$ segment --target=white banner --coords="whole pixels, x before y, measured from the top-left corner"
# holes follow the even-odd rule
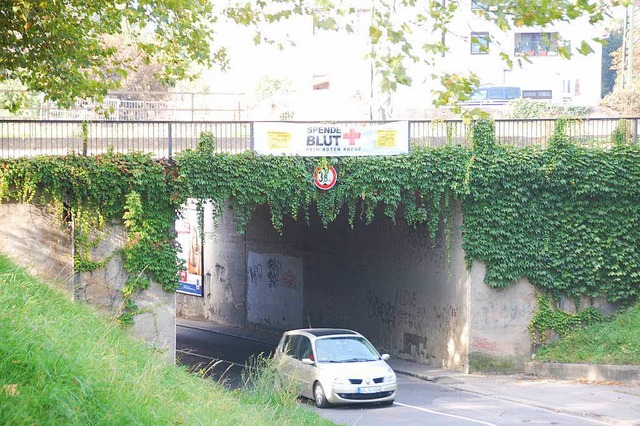
[[[407,154],[409,150],[408,121],[398,121],[389,123],[364,125],[304,123],[278,122],[254,122],[254,150],[259,154],[313,156],[359,156]]]

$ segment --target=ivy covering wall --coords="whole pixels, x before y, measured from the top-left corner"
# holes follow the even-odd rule
[[[527,277],[531,283],[554,296],[604,296],[610,300],[628,302],[636,300],[640,291],[640,150],[638,146],[613,146],[610,150],[579,148],[564,135],[561,121],[546,150],[492,145],[491,141],[475,150],[468,183],[469,193],[463,196],[464,220],[464,247],[468,261],[476,258],[487,263],[485,283],[502,288],[518,278]]]
[[[132,281],[125,291],[146,286],[151,278],[170,290],[175,289],[178,264],[173,227],[179,207],[188,197],[213,200],[220,215],[225,204],[234,210],[238,231],[243,232],[258,204],[270,206],[272,226],[281,231],[285,217],[303,221],[314,208],[326,226],[345,208],[352,223],[360,217],[368,223],[380,212],[393,219],[402,215],[410,225],[426,224],[432,238],[439,229],[446,229],[454,201],[461,201],[464,213],[463,243],[469,264],[475,259],[487,262],[486,283],[499,288],[523,277],[551,295],[606,297],[612,301],[632,302],[638,298],[640,283],[640,150],[637,145],[617,145],[608,150],[576,147],[563,133],[561,120],[547,150],[494,145],[493,122],[480,120],[474,128],[473,149],[456,146],[437,148],[416,148],[408,155],[390,157],[316,158],[258,156],[250,152],[238,155],[215,153],[215,141],[208,135],[202,135],[198,149],[181,152],[174,163],[140,154],[106,154],[88,158],[77,155],[0,160],[0,199],[55,204],[74,215],[80,229],[76,238],[81,245],[75,267],[86,270],[101,266],[88,255],[93,242],[91,230],[114,219],[127,227],[127,244],[122,253]],[[313,169],[331,164],[338,170],[338,184],[327,192],[313,187]]]
[[[177,186],[177,173],[172,163],[165,161],[155,161],[149,155],[136,153],[124,155],[108,153],[91,157],[78,155],[29,157],[14,159],[3,159],[0,163],[0,201],[15,201],[51,205],[59,211],[61,219],[70,223],[73,216],[76,249],[74,263],[76,271],[86,271],[99,268],[110,259],[92,259],[91,250],[99,242],[103,225],[111,223],[124,224],[127,232],[127,242],[122,252],[125,268],[131,273],[125,289],[125,297],[138,288],[145,289],[149,284],[149,279],[154,279],[168,291],[177,289],[177,255],[174,226],[177,212],[185,199],[185,194]]]

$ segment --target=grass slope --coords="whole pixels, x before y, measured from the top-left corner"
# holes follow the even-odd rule
[[[50,288],[0,255],[0,425],[168,425],[172,424],[201,425],[299,425],[332,424],[295,402],[295,398],[249,391],[232,393],[212,381],[196,377],[183,368],[165,364],[161,355],[141,342],[131,338],[118,326],[102,317],[91,307],[71,302],[62,293]]]
[[[603,364],[625,364],[640,365],[640,303],[614,316],[612,320],[587,327],[571,333],[560,340],[540,349],[536,355],[536,360],[546,362],[584,363]]]

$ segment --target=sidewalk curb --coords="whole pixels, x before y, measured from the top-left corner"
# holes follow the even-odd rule
[[[599,421],[618,426],[637,426],[639,423],[632,422],[586,412],[568,409],[556,406],[519,398],[505,397],[492,392],[484,392],[473,387],[466,386],[463,381],[444,375],[429,375],[408,371],[401,368],[393,368],[396,373],[447,386],[454,389],[502,401],[514,403],[536,408],[542,409],[556,413],[560,413],[576,417],[595,421]]]
[[[540,377],[554,378],[564,380],[575,380],[593,382],[615,382],[627,385],[636,385],[640,384],[640,366],[634,365],[581,364],[557,363],[547,363],[532,361],[525,363],[524,368],[525,373],[529,374],[533,374]]]

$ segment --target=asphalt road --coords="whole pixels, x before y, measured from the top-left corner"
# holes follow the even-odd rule
[[[351,425],[507,425],[521,424],[540,425],[596,425],[601,423],[583,418],[553,412],[533,406],[519,404],[454,389],[445,385],[422,380],[398,374],[398,391],[395,405],[388,407],[372,405],[362,405],[334,407],[321,410],[316,408],[311,401],[301,400],[301,402],[324,417],[337,423]],[[236,388],[242,385],[242,370],[244,365],[259,354],[269,354],[275,347],[260,341],[236,337],[178,325],[177,331],[177,353],[179,362],[189,366],[194,371],[202,371],[214,380],[221,381],[230,388]]]

